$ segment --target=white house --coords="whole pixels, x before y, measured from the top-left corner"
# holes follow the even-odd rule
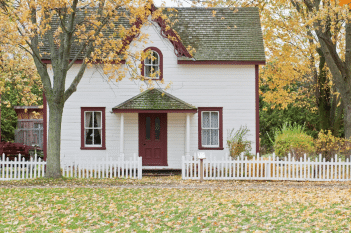
[[[97,158],[108,155],[113,156],[123,155],[127,158],[135,153],[142,157],[143,168],[152,169],[181,169],[181,155],[189,155],[199,151],[210,152],[214,155],[222,155],[228,152],[226,142],[229,130],[245,125],[250,129],[253,153],[259,149],[258,114],[258,66],[266,63],[258,8],[239,8],[234,11],[227,8],[177,8],[179,22],[172,28],[179,34],[181,42],[170,41],[162,35],[168,34],[160,21],[155,21],[152,26],[142,25],[142,32],[148,34],[150,39],[148,45],[132,42],[131,46],[138,49],[151,49],[156,60],[152,61],[144,60],[142,72],[146,77],[152,70],[159,70],[161,74],[155,78],[166,83],[172,82],[171,88],[164,90],[164,84],[156,85],[160,88],[140,92],[140,85],[145,83],[141,81],[134,82],[126,78],[118,83],[110,82],[103,78],[94,66],[87,69],[76,91],[65,104],[62,123],[61,154],[68,158],[77,156],[89,158],[93,157]],[[185,48],[189,45],[196,49],[194,56],[190,56]],[[76,63],[72,69],[72,74],[77,72],[80,66]],[[67,85],[71,83],[74,76],[67,77]],[[46,113],[43,121],[48,122]],[[215,9],[217,17],[212,17]]]

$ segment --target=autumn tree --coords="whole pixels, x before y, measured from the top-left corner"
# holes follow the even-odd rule
[[[6,41],[0,41],[0,89],[1,99],[0,103],[1,109],[1,139],[4,141],[14,141],[14,132],[17,122],[17,116],[13,108],[16,105],[42,105],[42,92],[40,79],[36,71],[32,58],[28,56],[21,50],[7,45]],[[2,38],[1,31],[0,32],[0,38]]]
[[[135,61],[144,59],[146,55],[138,51],[131,52],[128,48],[132,40],[144,41],[148,36],[140,34],[139,26],[147,21],[150,14],[151,3],[140,0],[98,0],[94,1],[72,0],[54,0],[50,1],[44,0],[23,0],[9,1],[1,1],[1,7],[0,14],[7,22],[11,22],[13,30],[1,27],[3,35],[10,46],[19,47],[25,51],[33,58],[36,69],[41,79],[49,108],[49,123],[47,165],[46,176],[56,178],[61,176],[60,169],[60,147],[62,115],[65,103],[75,91],[89,64],[103,64],[104,73],[108,75],[110,79],[118,81],[125,77],[128,70],[134,80],[143,78],[136,72],[137,68]],[[82,63],[72,82],[65,88],[67,75],[71,68],[79,59]],[[49,56],[51,63],[52,74],[48,71],[49,66],[42,60],[43,56]],[[49,47],[49,54],[43,54],[42,47]],[[159,17],[162,12],[157,10],[153,13],[153,17]],[[121,60],[126,60],[125,68],[121,67]],[[71,57],[73,49],[76,55]]]
[[[350,70],[351,52],[351,35],[350,10],[348,5],[339,6],[339,1],[313,0],[291,0],[292,4],[299,13],[309,19],[306,23],[306,27],[309,27],[319,46],[319,53],[324,58],[332,77],[332,81],[335,86],[336,91],[339,93],[342,100],[344,129],[346,138],[351,138],[351,75]]]
[[[331,74],[326,64],[324,54],[320,47],[319,43],[309,24],[310,17],[298,7],[291,2],[287,1],[271,1],[267,7],[262,9],[262,14],[264,29],[265,43],[268,55],[268,60],[267,64],[261,71],[262,85],[269,85],[269,90],[262,94],[266,102],[271,103],[273,107],[284,109],[291,105],[310,109],[311,113],[316,112],[319,114],[317,129],[332,130],[335,136],[339,136],[339,132],[342,124],[342,102],[337,89],[334,84]]]

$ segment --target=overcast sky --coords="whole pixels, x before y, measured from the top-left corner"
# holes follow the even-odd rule
[[[183,2],[183,6],[186,7],[190,6],[190,5],[185,3],[185,1],[179,0],[154,0],[155,7],[156,6],[161,6],[162,3],[165,2],[167,7],[174,7],[178,6],[177,2]]]

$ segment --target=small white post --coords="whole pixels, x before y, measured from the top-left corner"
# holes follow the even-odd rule
[[[123,156],[124,154],[124,113],[121,113],[120,124],[120,156]]]
[[[186,116],[186,141],[185,156],[190,156],[190,113],[187,113]]]
[[[138,179],[142,179],[142,157],[138,157]]]
[[[182,156],[182,179],[185,179],[185,156]]]

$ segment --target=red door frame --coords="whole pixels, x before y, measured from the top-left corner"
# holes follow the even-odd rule
[[[167,159],[167,113],[139,113],[138,118],[139,116],[139,156],[143,158],[143,166],[168,166]],[[155,121],[156,117],[160,117],[160,138],[158,142],[155,138]],[[146,117],[151,117],[151,125],[150,140],[146,140]],[[146,153],[147,148],[149,151],[151,158],[147,160]],[[155,158],[157,148],[159,153],[160,157],[159,159]]]

